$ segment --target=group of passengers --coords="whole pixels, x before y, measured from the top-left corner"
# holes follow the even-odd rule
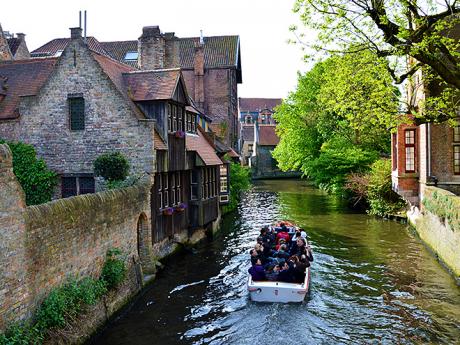
[[[291,227],[296,232],[289,234],[289,229],[284,223],[280,223],[280,227],[265,227],[260,230],[260,235],[257,239],[256,245],[250,251],[251,261],[252,267],[248,269],[254,281],[276,281],[294,283],[300,283],[304,282],[306,269],[313,260],[312,251],[307,241],[307,237],[306,232],[302,229]]]

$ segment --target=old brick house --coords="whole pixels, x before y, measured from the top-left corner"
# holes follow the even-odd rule
[[[191,105],[181,69],[168,69],[140,71],[98,52],[98,41],[94,38],[84,43],[80,28],[74,28],[70,39],[58,56],[0,63],[0,75],[6,88],[0,104],[0,137],[9,140],[20,140],[34,145],[38,154],[60,177],[59,196],[65,197],[94,192],[97,187],[93,172],[93,162],[100,154],[115,151],[123,153],[130,162],[132,174],[140,177],[144,175],[154,177],[154,184],[151,191],[152,237],[157,242],[189,228],[206,227],[218,218],[220,176],[219,172],[222,162],[217,156],[211,143],[203,139],[203,134],[197,125],[197,114],[189,110]]]
[[[263,124],[275,124],[275,121],[273,117],[275,107],[281,104],[282,99],[266,98],[239,98],[239,107],[240,115],[239,119],[240,123],[240,140],[239,144],[243,165],[249,165],[249,158],[253,155],[254,149],[254,132],[255,130],[254,123]]]
[[[178,38],[172,33],[162,33],[158,26],[143,27],[143,33],[138,40],[92,43],[92,37],[88,38],[89,45],[102,54],[106,54],[119,61],[132,67],[144,70],[170,68],[181,68],[189,94],[194,101],[200,111],[211,118],[213,131],[222,137],[227,145],[236,148],[238,140],[238,124],[237,85],[242,82],[240,43],[238,36],[225,36]],[[63,50],[68,43],[69,39],[55,39],[32,52],[32,56],[52,56]]]
[[[0,24],[0,61],[10,60],[14,60],[29,59],[30,55],[25,39],[25,34],[21,33],[17,33],[16,37],[8,32],[3,31]]]

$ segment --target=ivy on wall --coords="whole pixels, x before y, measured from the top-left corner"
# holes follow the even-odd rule
[[[439,217],[442,223],[447,220],[450,227],[453,231],[460,231],[460,197],[439,188],[431,187],[427,187],[425,193],[422,204],[425,210]]]

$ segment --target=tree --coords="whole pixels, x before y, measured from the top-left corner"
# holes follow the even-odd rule
[[[116,181],[121,181],[125,180],[129,173],[130,167],[129,163],[125,156],[118,152],[113,152],[100,155],[94,162],[94,169],[96,176],[101,176],[107,181],[111,182]]]
[[[391,62],[385,66],[395,82],[401,83],[410,78],[420,69],[424,69],[424,79],[429,84],[428,78],[440,84],[444,90],[431,105],[433,111],[438,113],[440,120],[455,117],[455,111],[451,111],[457,104],[457,96],[460,89],[460,62],[458,29],[460,25],[460,3],[456,0],[435,1],[430,0],[300,0],[296,0],[294,7],[295,12],[299,13],[302,21],[307,27],[317,32],[316,42],[308,45],[316,50],[328,53],[339,52],[355,53],[369,50],[379,57],[387,58]],[[449,104],[440,110],[433,105],[440,102]],[[408,110],[412,112],[418,111],[412,104],[408,104]],[[433,113],[427,117],[429,121],[438,120]],[[404,59],[407,55],[415,59],[410,64]],[[298,28],[293,27],[294,32]]]
[[[299,170],[312,179],[319,185],[330,190],[341,190],[347,175],[353,172],[364,172],[383,153],[388,155],[390,138],[388,129],[396,124],[396,115],[398,114],[397,91],[391,83],[391,79],[385,67],[386,61],[377,57],[369,51],[357,53],[352,59],[350,55],[335,55],[324,61],[318,63],[304,75],[299,75],[297,90],[291,94],[276,110],[275,117],[278,123],[277,132],[280,138],[280,142],[274,151],[273,155],[282,170]]]

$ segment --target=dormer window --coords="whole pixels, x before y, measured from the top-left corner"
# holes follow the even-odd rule
[[[62,55],[63,51],[64,50],[57,50],[55,54],[54,53],[54,57],[60,57]]]
[[[127,61],[137,61],[138,57],[138,52],[136,51],[128,51],[125,55],[124,60]]]

